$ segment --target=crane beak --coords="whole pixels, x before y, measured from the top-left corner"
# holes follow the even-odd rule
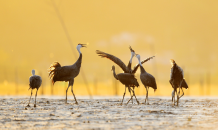
[[[154,89],[154,94],[156,91],[156,89]]]
[[[86,44],[81,44],[82,47],[87,47]]]

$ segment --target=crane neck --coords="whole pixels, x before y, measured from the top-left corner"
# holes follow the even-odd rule
[[[77,50],[79,53],[80,55],[81,53],[80,49],[81,47],[82,46],[77,46]]]
[[[140,57],[138,57],[139,65],[142,66],[140,59]]]
[[[118,78],[116,74],[114,69],[113,68],[113,73],[114,77],[118,80]]]
[[[134,56],[134,54],[135,53],[131,52],[131,57],[129,62],[132,63],[132,60]]]

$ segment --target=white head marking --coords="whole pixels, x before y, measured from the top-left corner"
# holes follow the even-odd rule
[[[78,52],[81,54],[80,48],[83,46],[79,44],[78,43],[77,48]]]

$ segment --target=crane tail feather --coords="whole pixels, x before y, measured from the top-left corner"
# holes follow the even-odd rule
[[[49,74],[49,77],[52,81],[53,86],[55,82],[54,80],[54,77],[56,73],[57,68],[61,67],[61,66],[58,62],[54,62],[53,65],[52,63],[48,70]]]

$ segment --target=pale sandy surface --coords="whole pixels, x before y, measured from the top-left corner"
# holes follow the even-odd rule
[[[218,99],[190,98],[184,98],[180,100],[180,106],[178,107],[172,106],[170,98],[162,98],[150,97],[149,100],[150,105],[141,104],[137,106],[136,102],[126,105],[128,98],[125,99],[125,102],[122,106],[120,105],[121,97],[101,99],[80,99],[78,96],[78,101],[79,105],[75,105],[72,98],[68,100],[69,104],[65,104],[64,98],[59,99],[57,98],[37,98],[37,108],[33,107],[34,100],[32,98],[30,108],[26,108],[28,97],[24,98],[18,97],[8,98],[0,97],[0,125],[1,129],[71,129],[185,129],[218,129]],[[139,99],[140,103],[144,102],[144,98],[140,97]]]

